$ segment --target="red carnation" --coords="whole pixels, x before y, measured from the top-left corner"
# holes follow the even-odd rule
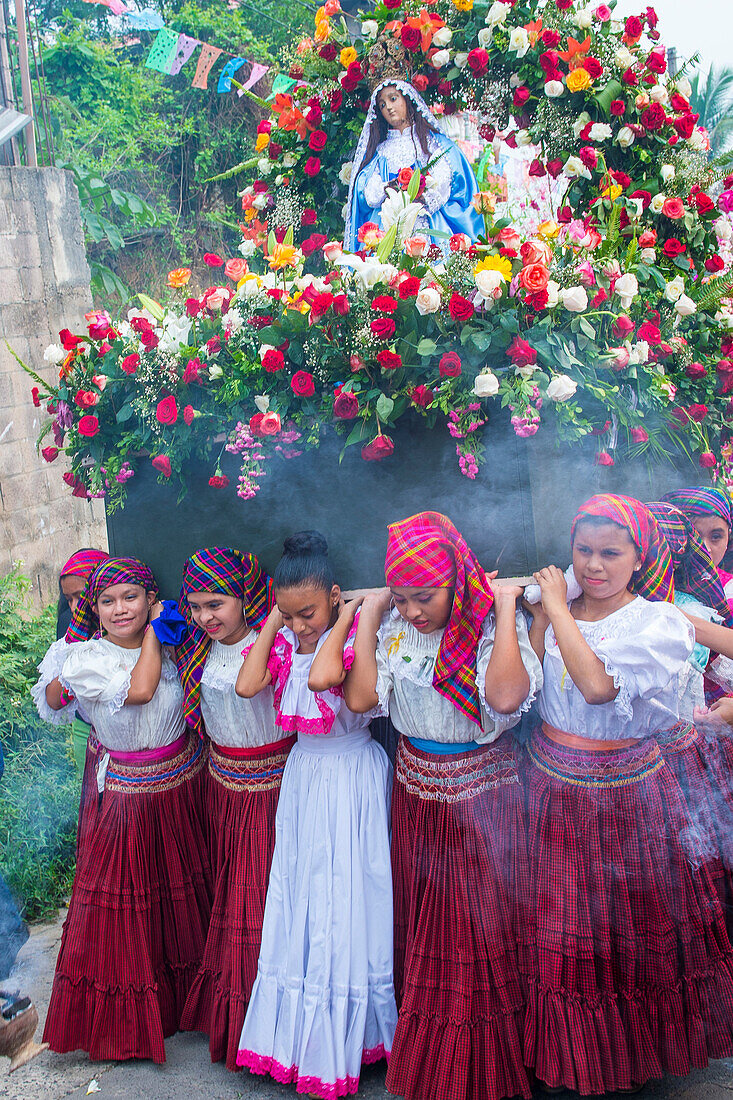
[[[225,475],[217,474],[210,477],[208,483],[210,487],[221,488],[228,486],[229,482],[229,478]]]
[[[172,424],[176,422],[178,415],[178,409],[175,397],[171,395],[161,400],[156,407],[156,419],[162,424]]]
[[[678,135],[684,139],[689,139],[693,132],[695,124],[699,116],[694,114],[688,114],[674,120],[673,124],[674,128]]]
[[[402,300],[418,296],[421,281],[419,277],[415,276],[408,276],[399,284],[399,296]]]
[[[382,369],[387,370],[394,370],[399,369],[402,365],[402,360],[400,355],[384,348],[377,354],[377,359]]]
[[[140,361],[140,355],[136,353],[132,353],[123,358],[120,362],[120,367],[123,372],[130,375],[135,373]]]
[[[331,113],[337,113],[342,105],[343,99],[343,93],[341,89],[337,89],[332,92],[329,101],[329,105]]]
[[[374,298],[371,304],[371,308],[378,311],[391,313],[397,308],[398,304],[394,298],[388,295],[379,295]]]
[[[301,226],[310,226],[316,224],[317,220],[317,213],[315,209],[310,208],[306,208],[301,215]]]
[[[311,373],[303,370],[298,370],[293,376],[291,380],[291,387],[294,393],[299,396],[308,397],[313,395],[315,391],[314,381]]]
[[[31,391],[32,399],[33,403],[36,408],[40,408],[41,402],[39,395],[39,387],[32,387]]]
[[[644,26],[640,18],[633,16],[627,18],[624,29],[626,37],[633,40],[640,38],[644,30]]]
[[[537,353],[533,347],[526,341],[518,336],[517,335],[507,349],[507,354],[515,367],[523,367],[536,364],[537,360]]]
[[[347,296],[345,293],[341,293],[334,296],[332,305],[335,313],[340,316],[346,316],[350,310],[350,304]]]
[[[268,349],[262,358],[262,364],[265,371],[272,373],[280,371],[284,366],[284,357],[281,351],[277,349]]]
[[[629,68],[622,74],[621,79],[622,83],[632,87],[638,85],[640,79],[633,69]]]
[[[599,451],[595,457],[595,464],[603,466],[614,466],[614,460],[610,454],[606,451]]]
[[[649,438],[648,434],[645,429],[638,427],[630,429],[630,434],[633,442],[638,443],[647,442]]]
[[[310,135],[308,142],[308,145],[311,150],[315,152],[319,152],[324,149],[327,141],[327,136],[325,132],[321,130],[314,130]]]
[[[358,399],[355,394],[347,392],[340,392],[335,395],[334,401],[333,412],[335,417],[341,419],[354,419],[358,414],[359,408]]]
[[[579,156],[584,166],[590,169],[595,169],[598,162],[598,154],[594,147],[590,146],[583,146],[579,151]]]
[[[473,303],[464,297],[454,292],[451,296],[448,304],[450,316],[454,320],[463,322],[469,320],[473,315],[475,311]]]
[[[76,349],[83,342],[83,338],[73,335],[67,328],[60,331],[59,335],[63,349],[67,351],[71,351]]]
[[[99,430],[99,422],[97,416],[88,414],[81,417],[77,426],[77,430],[79,435],[89,438],[95,437]]]
[[[700,423],[704,420],[708,413],[708,407],[704,404],[695,404],[688,406],[687,411],[690,418],[696,422]]]
[[[676,238],[669,238],[665,243],[663,247],[663,251],[666,257],[672,259],[684,253],[686,249],[684,244]]]
[[[327,239],[325,234],[318,233],[314,233],[304,240],[301,245],[302,253],[307,257],[313,253],[320,250],[326,242]]]
[[[185,422],[187,426],[191,425],[195,417],[195,411],[192,405],[189,404],[184,407],[182,415]]]
[[[363,447],[361,451],[362,458],[367,461],[378,461],[392,454],[394,450],[394,442],[387,436],[383,435],[379,435],[372,441]]]
[[[329,62],[335,60],[337,53],[336,46],[332,43],[326,43],[319,48],[318,52],[320,57]]]
[[[158,455],[152,459],[151,463],[153,467],[163,474],[166,478],[170,477],[172,472],[170,460],[166,455]]]
[[[448,377],[458,377],[461,373],[461,360],[458,354],[453,351],[449,351],[442,356],[439,363],[439,372],[441,376]]]
[[[394,334],[396,330],[396,325],[393,319],[386,317],[374,318],[370,325],[371,330],[378,339],[386,340],[391,338]]]
[[[225,262],[223,258],[214,253],[204,253],[203,260],[206,265],[213,268],[223,266]]]
[[[653,103],[650,106],[644,109],[641,114],[641,123],[648,131],[655,131],[661,128],[666,122],[666,113],[661,104]]]

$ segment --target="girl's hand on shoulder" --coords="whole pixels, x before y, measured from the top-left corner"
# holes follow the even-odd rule
[[[363,602],[364,612],[368,611],[381,620],[384,614],[389,610],[391,602],[391,592],[390,588],[386,587],[369,593],[364,597]]]
[[[164,609],[161,601],[157,600],[152,605],[149,614],[149,621],[152,622],[160,617]]]
[[[282,614],[278,606],[274,605],[267,618],[266,624],[276,632],[282,629],[283,625],[283,619]]]
[[[341,595],[338,608],[338,618],[340,619],[348,617],[353,618],[366,597],[362,595],[346,601]]]
[[[554,614],[567,610],[567,583],[563,571],[557,567],[551,565],[540,570],[534,574],[534,580],[540,585],[542,608],[550,618]]]
[[[513,611],[516,607],[516,600],[522,596],[524,590],[522,586],[517,585],[501,584],[494,584],[492,588],[494,599],[494,605],[495,611],[510,606]]]

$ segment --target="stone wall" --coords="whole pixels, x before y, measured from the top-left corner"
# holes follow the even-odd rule
[[[72,177],[62,170],[49,168],[0,167],[0,518],[0,572],[5,572],[18,560],[33,583],[33,601],[37,607],[53,601],[57,593],[57,570],[75,548],[85,546],[107,547],[103,502],[73,499],[61,476],[69,468],[63,455],[49,466],[35,449],[45,410],[34,408],[31,398],[32,381],[21,369],[6,345],[43,378],[56,381],[58,368],[44,363],[43,352],[49,343],[57,342],[60,328],[84,332],[83,315],[91,308],[90,277],[85,253],[78,195]]]

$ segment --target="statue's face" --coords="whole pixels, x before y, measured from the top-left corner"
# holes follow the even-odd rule
[[[393,85],[388,85],[380,90],[377,101],[377,105],[388,126],[401,131],[410,126],[408,106],[405,96]]]

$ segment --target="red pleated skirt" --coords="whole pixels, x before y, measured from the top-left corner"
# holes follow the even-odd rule
[[[656,736],[665,760],[674,774],[684,794],[691,820],[692,832],[683,838],[689,859],[695,864],[705,863],[713,880],[725,916],[729,938],[733,939],[733,742],[726,734],[705,736],[692,725],[681,724]]]
[[[522,1061],[524,998],[518,966],[519,898],[529,888],[522,795],[511,741],[506,737],[487,747],[450,755],[426,754],[401,737],[397,753],[392,811],[392,852],[395,924],[395,978],[399,1015],[386,1081],[389,1091],[410,1100],[492,1100],[519,1095],[528,1098],[532,1093]]]
[[[64,926],[44,1034],[52,1049],[60,1053],[82,1048],[95,1060],[141,1058],[165,1062],[164,1038],[177,1031],[186,996],[202,958],[210,912],[212,888],[203,815],[205,749],[203,742],[192,735],[166,759],[132,765],[110,760],[101,803],[80,848],[68,914]]]
[[[214,900],[202,963],[191,987],[181,1021],[181,1029],[208,1033],[212,1063],[225,1058],[228,1070],[240,1070],[235,1061],[250,994],[257,971],[266,895],[275,839],[275,817],[284,767],[295,736],[242,754],[211,744],[208,766],[207,795],[212,865],[215,876]]]
[[[97,760],[100,744],[91,726],[86,748],[84,769],[82,775],[77,834],[77,844],[76,848],[78,861],[80,848],[84,846],[86,836],[92,827],[98,808],[98,793],[96,776]]]
[[[682,1075],[733,1052],[733,956],[720,904],[707,868],[690,864],[683,840],[693,826],[679,785],[652,738],[618,750],[586,751],[561,747],[537,730],[529,747],[526,774],[530,868],[527,919],[532,923],[535,947],[527,973],[528,999],[524,1044],[525,1062],[541,1081],[589,1095],[629,1088],[669,1072]]]

